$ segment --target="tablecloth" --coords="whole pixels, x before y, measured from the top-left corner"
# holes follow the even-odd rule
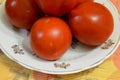
[[[63,75],[55,75],[45,74],[43,73],[30,70],[23,67],[11,60],[6,56],[4,55],[2,51],[0,51],[0,80],[120,80],[120,45],[111,57],[110,57],[101,64],[91,69],[77,73],[73,74]],[[120,0],[111,0],[118,10],[119,12],[120,10]],[[3,0],[0,0],[0,4],[1,4]]]

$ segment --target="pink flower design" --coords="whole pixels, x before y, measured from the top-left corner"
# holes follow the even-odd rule
[[[115,52],[113,56],[113,61],[115,65],[119,70],[120,68],[120,45],[117,50]]]
[[[54,79],[54,75],[46,74],[34,71],[33,73],[34,79],[35,80],[53,80]]]
[[[120,0],[111,0],[111,2],[115,5],[119,12],[120,12]]]

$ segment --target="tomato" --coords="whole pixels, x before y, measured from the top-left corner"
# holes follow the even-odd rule
[[[75,37],[82,43],[92,46],[96,46],[100,45],[107,40],[112,33],[114,27],[114,23],[112,15],[108,9],[104,6],[98,3],[92,2],[88,2],[81,4],[77,7],[71,11],[69,18],[69,22],[71,29],[72,32]]]
[[[42,13],[38,7],[37,5],[36,7],[36,4],[34,0],[6,0],[5,7],[6,13],[10,21],[15,27],[20,28],[29,29],[36,20],[41,16],[42,16],[43,13]]]
[[[36,2],[37,2],[39,6],[43,11],[44,12],[49,15],[56,16],[61,16],[67,13],[77,5],[78,1],[79,0],[36,0]]]
[[[78,0],[78,3],[89,2],[93,2],[95,0]]]
[[[44,18],[40,18],[37,22],[35,22],[31,29],[30,36],[30,40],[31,46],[33,50],[36,54],[37,55],[41,58],[47,60],[55,60],[61,57],[68,49],[71,45],[72,41],[72,35],[68,25],[62,20],[58,18],[54,17],[42,17]]]

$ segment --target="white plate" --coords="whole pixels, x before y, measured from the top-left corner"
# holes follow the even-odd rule
[[[0,6],[0,46],[3,52],[10,58],[21,65],[27,68],[38,71],[51,74],[69,74],[79,72],[96,66],[103,62],[106,59],[111,55],[112,55],[116,48],[118,47],[120,35],[120,23],[119,21],[117,9],[113,6],[111,2],[106,0],[97,0],[95,1],[105,5],[110,11],[112,14],[114,18],[114,24],[115,22],[114,29],[114,30],[112,34],[106,42],[100,46],[95,48],[88,47],[84,45],[80,44],[74,49],[70,48],[59,60],[55,61],[46,61],[39,58],[35,56],[33,52],[30,47],[29,42],[28,38],[27,40],[28,34],[29,33],[25,30],[20,29],[20,30],[14,28],[8,20],[5,13],[4,8],[4,4]],[[103,49],[103,47],[105,48],[109,48],[107,49]]]

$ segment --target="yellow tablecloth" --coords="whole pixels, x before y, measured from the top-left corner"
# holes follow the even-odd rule
[[[38,72],[27,69],[21,66],[8,58],[0,51],[0,80],[120,80],[120,45],[118,48],[110,58],[109,58],[100,65],[94,68],[81,72],[75,74],[65,75],[51,75]],[[111,0],[115,5],[120,12],[120,0]],[[0,0],[0,2],[1,4],[3,0]]]

